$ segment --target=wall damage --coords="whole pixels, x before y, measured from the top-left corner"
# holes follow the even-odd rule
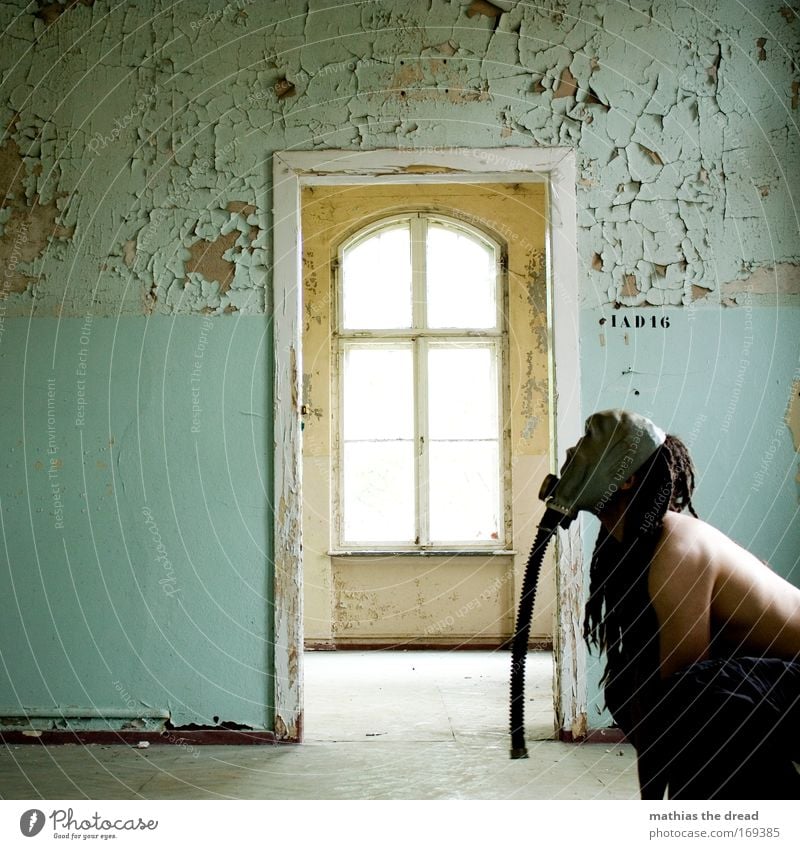
[[[568,145],[581,152],[579,191],[580,243],[587,305],[685,306],[697,301],[716,305],[758,269],[800,264],[795,228],[787,221],[798,147],[792,116],[798,100],[798,17],[789,6],[768,3],[759,13],[695,14],[673,3],[625,7],[572,1],[539,8],[525,4],[435,1],[420,8],[377,2],[334,9],[324,2],[241,8],[237,3],[212,12],[192,1],[177,14],[170,4],[155,3],[172,21],[144,38],[142,14],[90,2],[6,4],[7,32],[24,54],[20,62],[6,61],[2,104],[9,129],[2,146],[4,162],[24,160],[25,203],[37,213],[40,230],[31,234],[6,291],[9,310],[81,315],[85,310],[172,313],[264,312],[267,306],[269,187],[267,152],[292,146],[337,147]],[[13,251],[18,199],[4,206],[2,257]],[[796,302],[795,291],[778,287],[770,296],[778,303]],[[422,104],[437,104],[435,125],[418,112]],[[64,268],[93,285],[64,284]],[[247,203],[247,212],[230,212],[230,202]]]
[[[31,295],[39,277],[37,264],[53,245],[68,241],[74,236],[74,227],[66,227],[61,222],[61,209],[65,195],[59,195],[46,202],[36,189],[36,178],[42,172],[42,164],[23,154],[14,138],[6,138],[0,149],[0,192],[4,199],[0,208],[0,266],[4,270],[2,282],[4,296],[10,294],[21,295],[25,293]]]

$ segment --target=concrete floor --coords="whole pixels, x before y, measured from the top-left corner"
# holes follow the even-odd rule
[[[552,662],[548,652],[529,655],[526,716],[529,760],[511,761],[508,756],[507,712],[509,656],[507,652],[372,652],[310,652],[305,655],[305,704],[306,742],[299,746],[152,746],[146,750],[123,746],[11,746],[0,749],[0,798],[9,799],[574,799],[638,799],[634,752],[629,745],[565,744],[552,740]]]

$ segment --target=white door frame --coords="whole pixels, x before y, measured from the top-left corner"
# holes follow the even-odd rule
[[[275,152],[273,159],[274,500],[274,728],[278,740],[302,741],[303,680],[302,565],[302,438],[300,422],[302,363],[302,332],[301,187],[313,185],[377,184],[545,182],[548,188],[548,256],[547,271],[551,456],[554,471],[563,463],[565,449],[581,435],[579,335],[575,151],[565,148],[507,148],[485,149],[447,148],[406,150]],[[556,721],[561,737],[577,740],[586,734],[586,653],[583,646],[581,622],[584,579],[580,523],[574,522],[567,531],[559,531],[557,562],[557,622],[554,635]]]

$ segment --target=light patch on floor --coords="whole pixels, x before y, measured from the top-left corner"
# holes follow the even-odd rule
[[[340,651],[336,652],[306,652],[305,657],[305,735],[307,741],[460,742],[484,745],[508,745],[510,654],[505,651]],[[526,668],[526,735],[529,740],[546,740],[555,737],[552,653],[538,651],[529,653]]]

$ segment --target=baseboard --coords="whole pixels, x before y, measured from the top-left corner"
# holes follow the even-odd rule
[[[558,739],[562,742],[573,743],[595,743],[612,744],[627,743],[627,739],[621,729],[613,727],[593,729],[588,730],[584,736],[575,736],[571,730],[563,729],[559,731]]]
[[[287,741],[277,740],[273,731],[248,731],[224,729],[192,730],[184,731],[177,729],[157,731],[69,730],[8,730],[0,731],[0,743],[8,745],[32,744],[53,745],[73,744],[88,745],[125,745],[137,748],[140,743],[147,743],[151,745],[173,745],[191,748],[196,745],[271,745],[282,744]]]

